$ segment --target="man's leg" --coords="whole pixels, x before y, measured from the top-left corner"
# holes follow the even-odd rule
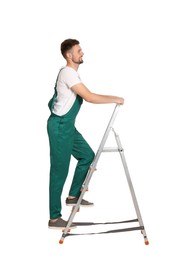
[[[50,172],[49,195],[50,196],[49,200],[50,206],[50,219],[56,219],[61,217],[61,198],[62,190],[68,174],[69,167],[72,148],[73,142],[73,136],[74,138],[73,131],[74,131],[72,126],[62,122],[62,119],[58,117],[51,117],[48,121],[48,131],[50,146],[50,159],[51,163]]]
[[[70,197],[79,197],[81,188],[85,179],[90,166],[93,161],[95,155],[93,151],[89,145],[85,140],[81,134],[76,130],[75,129],[74,142],[73,147],[72,154],[78,161],[75,171],[72,183],[69,194]]]

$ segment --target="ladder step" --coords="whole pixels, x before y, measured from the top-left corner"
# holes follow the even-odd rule
[[[131,219],[133,220],[118,221],[114,222],[116,221],[112,222],[102,222],[98,223],[92,222],[74,222],[72,223],[78,226],[84,226],[99,225],[103,225],[118,224],[129,223],[134,222],[138,222],[138,219]]]
[[[86,235],[94,235],[99,234],[97,235],[104,234],[114,233],[125,232],[139,230],[144,230],[144,226],[135,226],[137,227],[133,227],[121,229],[110,230],[101,232],[89,233],[69,233],[65,234],[65,237],[70,236]]]
[[[121,152],[124,150],[122,148],[120,149],[116,147],[107,147],[103,149],[102,152]]]

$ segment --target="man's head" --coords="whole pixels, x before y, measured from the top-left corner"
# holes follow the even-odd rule
[[[75,39],[67,39],[61,43],[61,52],[63,56],[67,61],[68,62],[72,62],[76,64],[80,64],[83,63],[83,58],[82,60],[83,55],[84,55],[80,46],[79,45],[79,41]]]

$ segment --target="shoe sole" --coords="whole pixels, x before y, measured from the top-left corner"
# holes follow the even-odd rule
[[[63,231],[67,228],[65,227],[54,227],[48,226],[49,229],[61,230]],[[73,226],[75,227],[69,227],[68,233],[70,230],[71,229],[73,229],[77,227],[78,226]]]
[[[95,204],[91,205],[84,205],[80,204],[81,207],[93,207],[94,205]],[[66,204],[66,206],[76,206],[78,204],[74,203],[76,204]]]

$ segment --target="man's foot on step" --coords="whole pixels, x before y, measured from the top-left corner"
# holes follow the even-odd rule
[[[66,201],[66,205],[69,206],[75,206],[76,205],[79,198],[75,197],[76,198],[67,198]],[[80,206],[85,207],[90,207],[94,206],[94,203],[89,202],[83,199],[82,200],[80,204]]]
[[[49,220],[48,225],[49,228],[52,229],[59,229],[63,230],[65,229],[67,225],[67,221],[63,220],[62,218],[58,218],[58,219],[54,221],[55,220]],[[78,227],[74,224],[70,224],[72,225],[68,228],[71,229]]]

